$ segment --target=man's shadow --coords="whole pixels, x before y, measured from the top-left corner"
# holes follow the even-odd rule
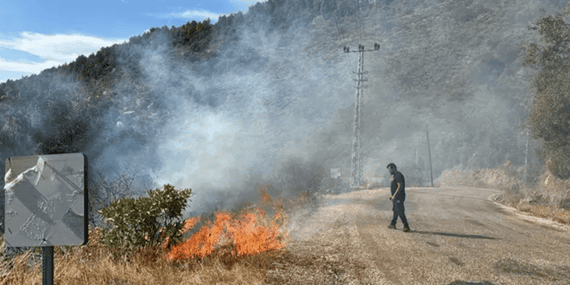
[[[457,234],[451,233],[438,232],[422,231],[421,231],[411,230],[410,233],[428,234],[435,235],[447,236],[458,237],[467,238],[486,239],[493,239],[491,240],[498,239],[498,238],[480,235]]]
[[[475,282],[459,281],[455,281],[448,284],[449,285],[493,285],[493,283],[487,281],[479,282]]]

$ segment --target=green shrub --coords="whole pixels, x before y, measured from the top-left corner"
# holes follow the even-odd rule
[[[168,236],[169,238],[167,249],[182,241],[183,233],[180,232],[184,225],[184,221],[182,221],[182,212],[186,206],[186,202],[192,193],[190,188],[178,191],[170,184],[165,184],[162,189],[148,190],[149,197],[127,198],[113,201],[108,207],[98,210],[108,223],[113,224],[110,229],[102,228],[101,242],[113,250],[116,258],[118,253],[131,252],[146,247],[155,247],[163,243]],[[160,233],[160,229],[164,229],[164,236]],[[162,223],[157,219],[164,218]]]

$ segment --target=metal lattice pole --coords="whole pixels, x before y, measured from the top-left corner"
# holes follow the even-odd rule
[[[362,106],[363,88],[368,87],[361,84],[363,82],[368,80],[363,75],[368,73],[364,69],[364,52],[369,51],[375,51],[379,49],[379,44],[374,44],[374,50],[365,50],[363,45],[359,45],[358,51],[350,51],[349,47],[344,47],[344,51],[347,53],[352,52],[359,52],[359,58],[358,71],[353,73],[357,74],[356,82],[355,105],[355,111],[353,135],[352,153],[351,162],[351,187],[357,187],[362,185],[363,169],[363,159],[361,154],[362,150],[362,140],[361,136],[362,124]]]
[[[362,76],[362,72],[363,52],[359,52],[359,64],[356,81],[357,83],[355,97],[355,114],[354,118],[353,139],[352,161],[351,166],[352,187],[361,186],[362,179],[361,138],[361,115],[362,117],[361,109],[362,87],[361,83],[363,79]]]

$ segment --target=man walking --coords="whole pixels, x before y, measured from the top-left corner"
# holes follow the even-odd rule
[[[396,229],[397,219],[399,216],[404,226],[404,232],[409,232],[410,230],[405,214],[404,201],[406,196],[405,191],[405,180],[403,174],[397,170],[397,166],[393,163],[389,163],[387,167],[391,175],[391,195],[390,199],[393,203],[393,218],[388,228]]]

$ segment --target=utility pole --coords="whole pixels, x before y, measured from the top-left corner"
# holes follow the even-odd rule
[[[419,137],[420,136],[416,135],[416,157],[415,159],[416,169],[419,169]]]
[[[431,150],[429,142],[429,133],[428,126],[426,126],[426,133],[428,148],[429,161],[430,167],[430,173],[431,185],[433,188],[433,174],[432,169],[431,154]]]
[[[528,125],[525,127],[526,131],[526,146],[525,157],[524,176],[524,183],[526,186],[528,179],[528,160],[530,133],[529,127]],[[529,106],[532,107],[533,99],[533,97],[531,97]]]
[[[524,176],[524,182],[525,186],[528,180],[528,160],[529,142],[529,135],[530,135],[528,130],[527,128],[526,137],[526,144],[525,159]]]
[[[375,43],[374,45],[374,49],[369,50],[365,50],[364,45],[359,44],[358,51],[351,51],[346,45],[344,48],[344,53],[359,52],[359,59],[358,72],[352,72],[357,74],[357,78],[352,80],[356,81],[355,106],[354,132],[351,165],[351,186],[354,187],[361,186],[362,182],[362,175],[363,169],[361,153],[361,136],[362,106],[363,88],[368,87],[361,84],[363,82],[368,80],[362,76],[368,72],[364,70],[364,52],[379,50],[380,45]]]

